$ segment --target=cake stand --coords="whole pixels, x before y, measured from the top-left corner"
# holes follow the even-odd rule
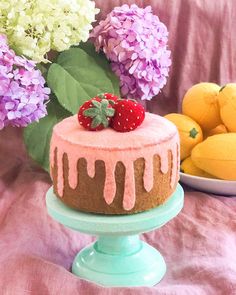
[[[46,202],[49,215],[62,224],[74,230],[88,234],[98,236],[97,240],[80,251],[75,258],[72,268],[72,272],[79,277],[96,283],[100,285],[109,287],[122,286],[152,286],[159,282],[163,277],[166,271],[166,264],[161,254],[154,248],[139,238],[139,234],[153,230],[162,226],[177,215],[181,210],[183,206],[184,194],[182,187],[178,184],[177,189],[165,204],[154,209],[136,214],[126,215],[104,215],[84,213],[71,209],[63,204],[54,194],[51,187],[47,193]]]

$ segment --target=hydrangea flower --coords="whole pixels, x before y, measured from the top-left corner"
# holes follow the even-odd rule
[[[0,129],[2,129],[8,125],[20,127],[24,127],[33,122],[38,120],[46,115],[47,113],[45,101],[48,101],[50,90],[51,89],[44,87],[45,81],[40,71],[35,68],[36,64],[32,61],[20,56],[15,55],[15,52],[8,47],[6,36],[0,34]]]
[[[127,96],[131,98],[137,98],[150,100],[153,96],[157,95],[166,83],[171,62],[170,57],[170,52],[167,48],[168,34],[166,26],[161,22],[157,16],[152,14],[152,8],[149,6],[143,9],[134,4],[130,6],[126,5],[114,8],[112,12],[108,15],[106,19],[100,22],[94,29],[91,34],[91,38],[95,45],[97,51],[102,50],[111,62],[112,69],[120,79],[121,92],[123,96]]]
[[[88,0],[52,0],[48,1],[42,0],[0,0],[0,33],[6,34],[8,38],[10,46],[20,55],[24,55],[39,62],[43,61],[46,62],[45,54],[51,50],[62,51],[66,50],[72,45],[78,44],[82,41],[86,42],[89,37],[89,32],[92,28],[91,23],[95,20],[95,16],[98,11],[95,7],[95,2]]]

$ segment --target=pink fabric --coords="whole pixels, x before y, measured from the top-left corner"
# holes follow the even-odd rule
[[[161,251],[167,262],[167,273],[162,282],[154,287],[146,288],[124,288],[106,289],[80,279],[69,272],[75,254],[93,239],[89,236],[71,231],[60,225],[48,216],[45,205],[45,194],[50,185],[50,180],[47,174],[37,167],[26,155],[22,141],[22,135],[20,130],[8,128],[0,133],[0,294],[7,295],[29,294],[38,295],[53,295],[70,294],[95,295],[166,294],[201,294],[210,295],[220,294],[227,295],[236,294],[236,220],[235,216],[236,206],[236,198],[215,197],[203,193],[186,190],[184,208],[178,216],[159,230],[143,235],[144,239]],[[236,40],[233,28],[236,26],[236,13],[233,0],[206,1],[202,0],[155,0],[151,1],[134,1],[140,5],[151,3],[156,12],[167,25],[170,31],[170,46],[172,50],[173,64],[168,84],[158,98],[148,104],[148,108],[154,112],[163,113],[180,109],[180,102],[185,90],[194,83],[201,81],[212,81],[223,84],[236,78],[236,69],[233,63],[236,59]],[[113,6],[132,1],[99,0],[98,5],[103,5],[102,14],[106,14]]]
[[[235,82],[236,78],[236,69],[235,65],[236,59],[236,36],[233,29],[236,25],[236,12],[234,0],[219,0],[215,1],[197,0],[134,0],[111,0],[107,1],[101,0],[97,0],[98,6],[102,8],[100,16],[103,18],[114,6],[118,6],[125,3],[135,3],[141,7],[151,5],[154,11],[167,26],[169,33],[169,47],[172,52],[172,63],[169,80],[167,84],[159,95],[148,104],[148,109],[152,112],[164,114],[172,111],[181,110],[181,101],[186,90],[194,84],[200,82],[214,82],[223,85],[230,82]]]
[[[236,278],[236,220],[235,216],[236,208],[236,198],[217,198],[203,193],[186,191],[184,209],[177,217],[160,229],[143,235],[143,239],[161,251],[167,263],[167,273],[162,282],[154,287],[106,289],[80,279],[69,272],[75,254],[92,240],[90,236],[72,231],[59,224],[48,216],[45,204],[45,194],[50,185],[50,180],[47,174],[32,163],[25,153],[21,140],[21,134],[15,129],[8,129],[0,133],[0,295],[19,295],[23,294],[44,295],[77,294],[90,295],[95,294],[99,295],[158,294],[204,294],[208,295],[223,294],[228,295],[235,294]]]

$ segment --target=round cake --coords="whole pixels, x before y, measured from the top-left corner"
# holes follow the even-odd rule
[[[141,126],[130,132],[121,133],[109,128],[97,132],[85,130],[79,123],[76,115],[65,119],[56,125],[53,130],[50,149],[50,168],[54,191],[57,197],[68,206],[81,211],[106,214],[128,214],[135,213],[150,209],[162,204],[168,199],[175,190],[179,179],[179,138],[177,128],[166,119],[155,114],[147,113]]]

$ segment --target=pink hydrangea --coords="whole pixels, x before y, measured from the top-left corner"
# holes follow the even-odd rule
[[[166,84],[170,65],[171,65],[170,52],[167,48],[168,34],[166,26],[161,22],[157,16],[152,13],[152,8],[149,6],[143,9],[134,4],[130,6],[126,5],[114,8],[112,12],[108,14],[107,18],[99,23],[94,29],[91,34],[91,38],[95,45],[97,51],[102,50],[111,62],[112,69],[120,79],[120,83],[122,95],[132,98],[137,98],[150,100],[153,96],[157,95],[162,88]]]
[[[24,127],[33,122],[38,120],[47,114],[45,102],[48,100],[50,92],[50,88],[44,87],[45,81],[40,71],[36,69],[36,64],[32,61],[30,61],[25,58],[20,56],[16,56],[14,51],[10,49],[7,43],[7,39],[4,35],[0,35],[0,129],[1,129],[8,125],[20,127]]]

